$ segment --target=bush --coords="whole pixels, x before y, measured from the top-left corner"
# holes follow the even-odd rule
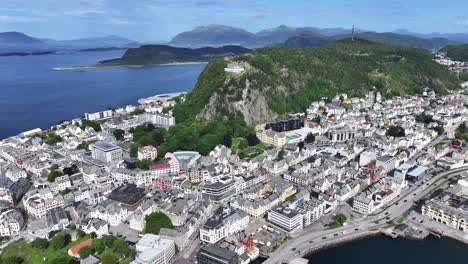
[[[50,244],[51,247],[56,250],[61,249],[66,246],[66,245],[69,241],[65,233],[58,233],[51,239]]]
[[[47,239],[37,238],[35,240],[31,242],[31,246],[34,248],[40,249],[42,250],[46,249],[49,245],[49,243]]]
[[[12,256],[4,258],[1,259],[1,263],[6,264],[20,264],[24,261],[23,260],[21,257],[17,256]]]
[[[101,260],[102,264],[116,264],[118,260],[119,259],[115,256],[111,254],[107,253],[102,255],[101,256]]]
[[[78,253],[81,259],[85,259],[86,258],[90,255],[91,255],[92,251],[91,252],[91,247],[87,246],[88,247],[84,247],[79,250]]]

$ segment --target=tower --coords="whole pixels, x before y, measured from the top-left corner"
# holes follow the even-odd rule
[[[352,30],[352,35],[351,38],[353,42],[354,40],[355,27],[353,23]]]

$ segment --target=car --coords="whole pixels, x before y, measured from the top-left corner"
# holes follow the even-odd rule
[[[336,237],[340,234],[334,234],[335,238]]]
[[[323,240],[327,239],[327,237],[323,236],[325,237],[322,237]]]
[[[404,202],[406,203],[407,201],[405,198]]]
[[[312,241],[309,241],[309,244],[311,244],[315,241],[310,240]]]
[[[359,228],[355,228],[354,231],[359,231]]]
[[[295,247],[290,250],[294,251],[296,250],[296,249]]]

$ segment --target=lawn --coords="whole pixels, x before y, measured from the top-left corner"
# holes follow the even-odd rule
[[[29,243],[24,240],[19,240],[12,243],[4,249],[1,255],[2,258],[13,256],[17,256],[22,257],[25,261],[25,263],[32,264],[42,264],[46,262],[43,260],[49,260],[65,256],[68,256],[68,249],[90,238],[89,236],[84,236],[84,237],[70,243],[62,249],[56,250],[50,247],[44,250],[37,249],[32,247]]]

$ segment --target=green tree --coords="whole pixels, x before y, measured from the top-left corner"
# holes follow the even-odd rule
[[[114,264],[118,262],[118,258],[112,254],[108,253],[104,253],[106,254],[101,255],[101,260],[102,264]]]
[[[66,246],[67,242],[66,234],[62,232],[57,234],[51,239],[50,244],[51,248],[57,250],[62,248]]]
[[[136,163],[136,167],[143,170],[149,170],[149,168],[152,164],[152,161],[150,160],[145,159],[141,160],[138,160]]]
[[[284,159],[284,155],[285,155],[284,149],[282,149],[278,152],[278,156],[277,159],[279,160],[283,160]]]
[[[118,239],[114,240],[112,248],[114,249],[114,251],[119,253],[126,257],[130,254],[130,250],[128,245],[125,240],[121,239]]]
[[[71,257],[67,255],[63,255],[52,259],[47,262],[47,264],[67,264],[71,263],[72,259]]]
[[[146,233],[155,234],[159,234],[160,229],[163,228],[174,228],[172,222],[168,216],[161,212],[155,212],[145,217],[145,227],[144,232]]]
[[[125,131],[121,129],[115,129],[113,132],[113,136],[118,140],[120,141],[124,139],[124,137]]]
[[[92,242],[92,246],[97,254],[101,254],[106,248],[106,246],[103,240],[101,239],[94,239]]]
[[[1,263],[6,264],[19,264],[23,263],[23,259],[21,257],[17,256],[8,256],[10,257],[2,258],[0,259],[1,261]]]
[[[35,248],[43,250],[48,248],[47,247],[49,246],[49,243],[47,239],[37,238],[35,240],[31,242],[31,246],[34,248]]]
[[[134,158],[137,158],[138,154],[138,146],[134,144],[133,143],[130,149],[130,156]]]
[[[86,258],[90,255],[91,255],[92,252],[91,247],[87,246],[86,247],[82,247],[78,252],[79,255],[81,259],[85,259]]]

